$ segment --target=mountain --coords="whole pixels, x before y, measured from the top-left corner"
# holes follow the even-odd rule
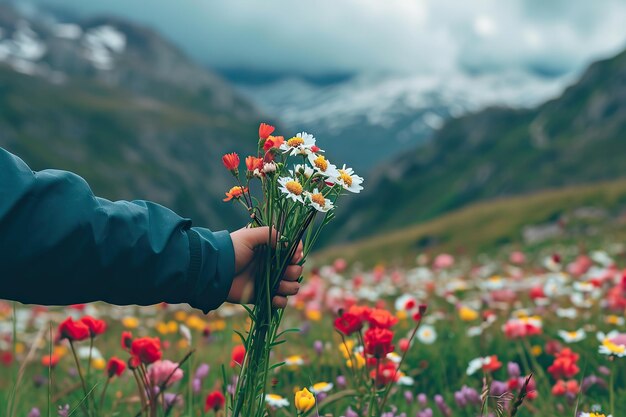
[[[241,224],[242,217],[236,209],[223,203],[224,190],[233,180],[223,168],[219,157],[227,151],[252,151],[255,146],[256,128],[261,117],[257,109],[219,77],[189,59],[181,51],[152,30],[118,18],[102,17],[61,23],[55,15],[41,11],[25,13],[7,4],[0,5],[0,145],[20,156],[35,169],[56,168],[74,171],[86,179],[98,195],[113,199],[149,199],[167,206],[201,224],[214,228],[232,227]]]
[[[572,77],[551,78],[528,71],[512,71],[494,74],[442,73],[432,74],[340,74],[336,77],[316,78],[299,74],[271,74],[264,78],[231,70],[223,72],[244,94],[254,100],[261,109],[280,118],[281,122],[291,131],[305,130],[315,134],[334,161],[345,162],[367,177],[376,166],[427,141],[448,119],[496,105],[506,105],[514,107],[532,107],[560,94]]]
[[[560,97],[533,109],[492,108],[449,120],[426,145],[407,152],[383,166],[369,182],[364,193],[352,200],[351,207],[341,213],[332,239],[353,239],[418,223],[478,200],[536,192],[542,189],[582,184],[626,176],[626,166],[623,158],[626,152],[626,51],[615,57],[592,64],[577,83],[566,89]],[[380,201],[389,202],[383,206]]]

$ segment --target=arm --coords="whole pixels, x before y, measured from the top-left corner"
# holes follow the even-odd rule
[[[52,304],[70,304],[100,300],[115,304],[187,303],[206,312],[216,308],[225,301],[230,290],[235,270],[234,250],[230,235],[225,231],[215,233],[203,228],[192,228],[190,221],[157,204],[142,201],[114,202],[95,197],[86,182],[78,176],[68,172],[53,170],[34,172],[20,159],[0,148],[0,297],[27,303]]]

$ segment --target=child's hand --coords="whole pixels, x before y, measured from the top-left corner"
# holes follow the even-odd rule
[[[258,264],[256,257],[255,247],[267,244],[269,239],[269,227],[259,227],[257,228],[243,228],[231,233],[235,256],[235,276],[227,300],[234,303],[248,303],[254,301],[254,282]],[[272,300],[273,307],[284,308],[287,304],[287,297],[298,293],[300,286],[298,280],[302,273],[302,266],[298,265],[302,258],[302,243],[300,243],[292,260],[286,271]],[[276,245],[276,231],[272,232],[272,243]]]

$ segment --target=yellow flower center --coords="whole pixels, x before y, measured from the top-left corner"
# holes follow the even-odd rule
[[[340,179],[349,187],[351,186],[353,181],[351,176],[345,171],[343,170],[339,170],[340,175],[339,176]]]
[[[318,193],[311,195],[311,200],[315,203],[323,207],[325,206],[325,203],[326,201],[322,194]]]
[[[327,388],[328,384],[327,382],[318,382],[320,383],[316,383],[311,387],[315,390],[318,391],[323,390]]]
[[[301,195],[303,191],[303,187],[302,186],[299,182],[295,181],[290,181],[285,184],[285,188],[290,192],[293,194],[297,195]]]
[[[622,353],[626,351],[626,347],[623,345],[618,345],[614,343],[607,339],[603,340],[603,344],[607,349],[613,353]]]
[[[328,163],[325,158],[326,157],[319,155],[314,161],[315,166],[319,169],[324,172],[328,169]]]
[[[574,331],[571,331],[567,333],[570,338],[574,338],[578,336],[578,332]]]
[[[287,145],[291,147],[296,147],[304,144],[304,140],[302,138],[298,137],[293,137],[287,141]]]
[[[275,394],[267,394],[267,396],[269,399],[276,400],[281,400],[284,398],[279,395]]]

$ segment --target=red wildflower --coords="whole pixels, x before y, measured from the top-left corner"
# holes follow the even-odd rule
[[[143,363],[150,364],[162,358],[162,356],[160,339],[156,338],[143,337],[133,340],[131,344],[131,354],[139,359]]]
[[[579,357],[579,355],[573,352],[569,348],[565,348],[558,352],[552,365],[547,369],[554,379],[567,378],[571,378],[577,374],[580,370],[577,364]]]
[[[101,334],[106,330],[107,326],[106,322],[103,320],[96,319],[90,316],[84,316],[79,320],[89,328],[91,338]]]
[[[243,363],[245,356],[246,351],[244,345],[238,345],[233,348],[231,355],[231,360],[230,365],[231,367],[235,367],[237,365],[241,366]]]
[[[131,346],[132,340],[132,333],[128,331],[123,331],[121,337],[121,345],[124,350],[129,350]]]
[[[394,316],[388,311],[383,309],[375,309],[370,312],[368,320],[372,327],[385,328],[390,328],[398,322],[398,319]]]
[[[222,161],[224,165],[228,170],[233,172],[234,173],[238,171],[238,168],[240,161],[239,157],[237,153],[228,153],[230,154],[226,154],[222,157]]]
[[[400,376],[400,372],[396,372],[397,369],[395,364],[391,362],[387,362],[383,363],[379,363],[378,370],[375,369],[370,371],[370,377],[375,380],[375,382],[378,387],[382,387],[387,385],[398,380]]]
[[[392,343],[393,336],[393,332],[388,329],[382,328],[370,328],[365,333],[364,338],[365,352],[377,358],[385,357],[387,354],[393,351],[394,347]]]
[[[71,341],[79,341],[84,340],[90,337],[90,331],[86,324],[79,321],[75,321],[70,317],[69,317],[59,325],[58,331],[61,339],[65,338]]]
[[[116,357],[112,357],[108,362],[106,369],[107,374],[109,378],[116,376],[121,376],[126,368],[126,363],[120,359]]]
[[[360,318],[361,320],[366,321],[368,320],[372,310],[370,307],[366,306],[360,306],[354,305],[349,308],[348,312]]]
[[[562,380],[558,380],[552,388],[552,394],[555,396],[562,396],[568,393],[573,395],[577,395],[579,391],[579,385],[577,380],[572,380],[566,381]]]
[[[336,318],[334,322],[334,327],[340,332],[347,336],[361,329],[363,325],[363,321],[357,315],[353,314],[349,312],[344,312],[341,316]]]
[[[404,352],[408,350],[410,348],[410,344],[409,339],[405,338],[401,338],[399,342],[399,349]]]
[[[207,412],[210,410],[216,412],[224,407],[225,403],[225,398],[221,391],[215,391],[208,394],[205,401],[205,407],[204,411]]]
[[[482,368],[485,373],[492,372],[494,372],[502,367],[502,364],[498,359],[496,355],[489,356],[490,360],[489,361],[484,363]]]
[[[259,138],[264,140],[268,138],[274,131],[276,127],[263,123],[261,123],[259,127]]]
[[[231,201],[229,200],[240,198],[244,193],[248,191],[248,187],[237,186],[233,187],[226,193],[226,198],[223,199],[224,202]]]
[[[41,364],[45,367],[51,367],[51,368],[55,367],[58,363],[60,358],[58,354],[54,353],[51,354],[47,354],[42,357]]]

